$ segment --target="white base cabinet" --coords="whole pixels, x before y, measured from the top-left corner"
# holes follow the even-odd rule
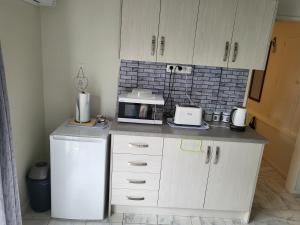
[[[174,139],[170,138],[164,138],[164,144],[161,175],[158,206],[162,207],[183,208],[199,209],[203,208],[207,181],[209,169],[209,160],[211,149],[209,141],[189,140]],[[183,145],[192,145],[189,148]]]
[[[253,197],[255,191],[256,181],[259,169],[262,153],[262,146],[258,144],[244,143],[220,142],[213,142],[213,154],[209,173],[204,206],[205,209],[241,211],[247,211],[251,209]]]
[[[174,138],[159,138],[155,140],[149,137],[139,137],[120,135],[113,135],[111,186],[111,199],[110,203],[116,212],[154,213],[158,212],[164,214],[213,216],[227,218],[238,218],[248,223],[264,146],[263,144],[255,143],[232,142],[205,140],[198,140]],[[147,154],[146,146],[156,146],[160,149],[147,152],[154,154],[161,152],[161,155],[141,155],[139,151],[135,154],[121,154],[117,153],[122,146],[114,141],[121,140],[125,150],[128,147],[126,143],[131,143],[133,140],[137,140],[142,149],[140,151]],[[132,166],[130,162],[134,162],[136,166]],[[155,164],[150,163],[155,159]],[[136,206],[143,207],[142,210]],[[129,137],[126,142],[125,137]],[[132,153],[131,149],[127,150]]]

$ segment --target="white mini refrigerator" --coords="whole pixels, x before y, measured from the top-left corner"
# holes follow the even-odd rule
[[[56,218],[84,220],[99,220],[104,219],[106,202],[107,167],[108,153],[108,128],[104,129],[100,128],[76,127],[63,124],[50,135],[51,186],[51,217]]]

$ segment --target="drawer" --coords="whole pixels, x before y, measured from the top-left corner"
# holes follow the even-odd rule
[[[158,191],[147,191],[137,190],[117,189],[112,189],[112,195],[111,204],[120,205],[124,205],[143,206],[155,206],[157,205],[158,197]]]
[[[160,174],[141,173],[121,172],[113,172],[112,175],[112,188],[121,189],[126,189],[145,190],[158,190],[159,186]]]
[[[116,153],[123,153],[136,154],[157,155],[162,155],[163,142],[163,138],[157,137],[134,136],[125,135],[114,135],[113,138],[113,152]]]
[[[160,173],[161,167],[161,156],[156,156],[140,155],[120,154],[113,154],[113,171],[127,172],[146,173]]]

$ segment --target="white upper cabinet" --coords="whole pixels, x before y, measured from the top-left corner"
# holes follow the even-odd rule
[[[218,142],[214,142],[214,153],[212,158],[208,181],[205,202],[204,208],[207,209],[238,211],[249,211],[251,206],[252,201],[255,190],[255,186],[259,169],[262,153],[263,146],[259,144],[226,142]]]
[[[241,68],[258,69],[264,70],[268,53],[272,31],[273,25],[275,18],[277,10],[277,0],[239,0],[238,5],[235,22],[232,43],[232,48],[230,57],[229,62],[229,67],[237,68]]]
[[[193,60],[193,64],[197,64],[211,66],[216,66],[227,67],[230,50],[232,35],[233,26],[234,26],[235,15],[237,4],[237,0],[201,0],[200,3],[197,27],[195,42],[194,56]]]
[[[275,19],[277,10],[278,0],[123,0],[122,14],[121,45],[120,55],[121,59],[187,64],[250,69],[265,69],[265,67],[273,26]]]
[[[123,0],[122,9],[122,17],[121,40],[120,59],[137,60],[152,61],[156,61],[156,57],[157,39],[159,22],[160,4],[160,0]]]
[[[203,208],[206,187],[209,168],[209,160],[210,152],[212,155],[212,148],[208,149],[211,141],[191,140],[180,139],[164,138],[164,145],[162,165],[160,186],[158,206],[163,207],[188,208],[199,209]]]
[[[196,28],[199,0],[161,0],[161,11],[160,16],[158,48],[157,57],[157,61],[162,62],[192,64],[193,51]]]

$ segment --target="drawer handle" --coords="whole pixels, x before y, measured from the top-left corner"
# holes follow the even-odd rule
[[[235,42],[234,45],[234,50],[232,60],[232,62],[236,62],[238,54],[239,49],[239,45],[238,42]]]
[[[146,166],[149,165],[145,162],[128,162],[128,165],[131,166]]]
[[[150,146],[148,144],[138,143],[129,143],[128,146],[130,147],[143,148],[147,148]]]
[[[218,145],[216,148],[216,153],[215,157],[214,164],[217,164],[219,162],[220,152],[220,148]]]
[[[135,197],[127,196],[128,201],[129,200],[136,201],[142,201],[146,199],[143,197]]]
[[[208,164],[210,162],[211,158],[211,146],[208,146],[207,149],[207,154],[205,164]]]
[[[139,180],[127,179],[129,183],[136,184],[144,184],[147,182],[144,180]]]

